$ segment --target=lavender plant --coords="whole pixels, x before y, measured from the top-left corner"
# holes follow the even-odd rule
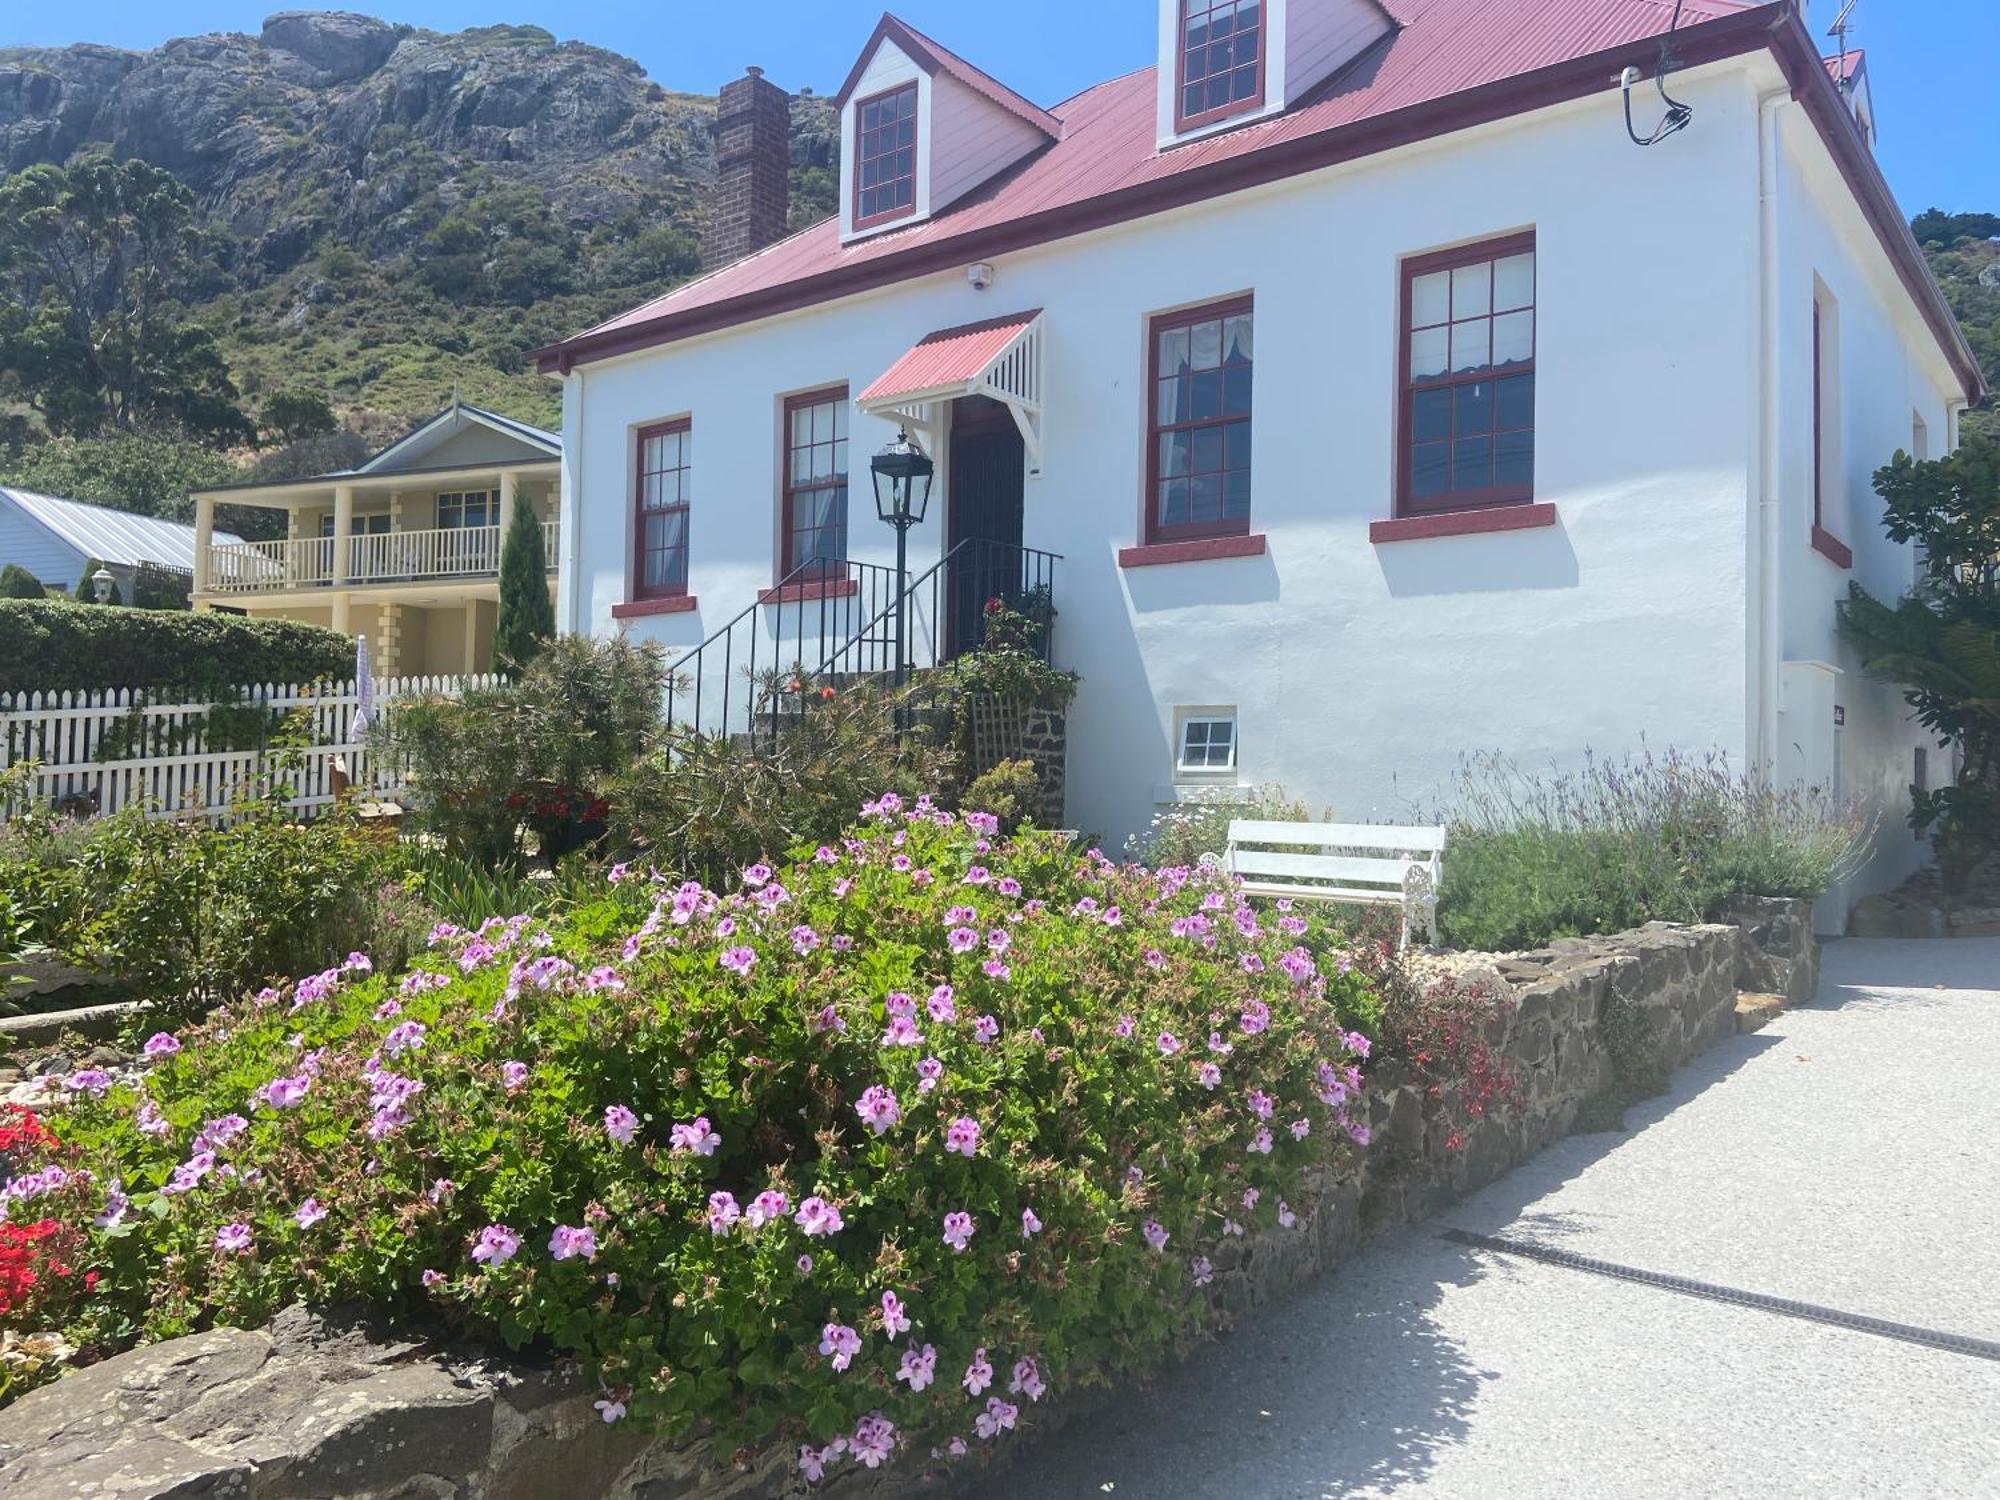
[[[1444,805],[1423,815],[1451,828],[1439,909],[1441,929],[1450,946],[1490,950],[1533,948],[1559,936],[1622,930],[1651,920],[1704,921],[1733,893],[1815,899],[1854,871],[1865,857],[1874,833],[1874,822],[1857,803],[1814,788],[1773,786],[1766,778],[1738,773],[1720,751],[1701,755],[1647,750],[1619,760],[1587,755],[1579,769],[1530,774],[1496,753],[1467,758]]]

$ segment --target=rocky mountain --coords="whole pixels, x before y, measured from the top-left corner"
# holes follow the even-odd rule
[[[553,418],[553,390],[523,368],[521,352],[691,275],[712,172],[713,96],[669,93],[630,59],[529,26],[489,26],[446,35],[347,12],[285,12],[268,17],[258,35],[217,34],[173,40],[148,53],[102,47],[0,48],[0,168],[10,171],[96,152],[137,157],[177,174],[197,194],[213,249],[214,280],[199,311],[221,337],[236,379],[250,399],[286,384],[318,384],[363,425],[391,426],[460,392],[531,419]],[[829,102],[803,90],[794,104],[794,221],[805,223],[830,211],[836,137]]]

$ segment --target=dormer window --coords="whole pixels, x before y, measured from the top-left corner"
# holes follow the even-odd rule
[[[916,209],[918,84],[914,81],[857,103],[857,156],[854,183],[853,224],[858,229],[883,223],[912,214]]]
[[[1179,0],[1182,12],[1180,23],[1180,66],[1177,127],[1184,131],[1260,107],[1264,101],[1265,26],[1263,0]]]

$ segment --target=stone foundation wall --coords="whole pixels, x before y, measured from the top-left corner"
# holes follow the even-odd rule
[[[159,1500],[197,1494],[253,1500],[313,1500],[332,1495],[411,1500],[771,1500],[802,1492],[788,1452],[768,1452],[737,1471],[720,1469],[706,1444],[662,1445],[627,1427],[606,1428],[591,1405],[597,1394],[571,1375],[437,1352],[291,1310],[262,1331],[220,1329],[133,1351],[29,1394],[0,1416],[0,1492],[58,1499]],[[1789,984],[1803,963],[1818,968],[1805,902],[1746,914],[1745,926],[1651,927],[1607,938],[1563,941],[1536,953],[1437,959],[1440,976],[1487,986],[1512,1002],[1491,1039],[1517,1077],[1520,1110],[1474,1124],[1457,1150],[1416,1084],[1385,1066],[1371,1074],[1372,1141],[1364,1161],[1321,1177],[1316,1205],[1295,1231],[1269,1231],[1216,1249],[1214,1297],[1232,1313],[1275,1302],[1348,1258],[1371,1228],[1424,1216],[1497,1177],[1571,1130],[1584,1106],[1606,1095],[1616,1073],[1609,1027],[1642,1038],[1643,1060],[1664,1074],[1731,1032],[1740,977],[1770,978],[1781,955]],[[847,1500],[888,1500],[941,1490],[914,1462],[873,1473],[848,1468],[820,1491]],[[1069,1420],[1121,1395],[1065,1396]]]

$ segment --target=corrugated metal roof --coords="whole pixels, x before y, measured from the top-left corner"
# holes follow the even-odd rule
[[[930,333],[902,356],[857,399],[862,404],[887,401],[977,379],[1008,345],[1041,314],[1035,310]]]
[[[11,503],[84,554],[105,563],[129,567],[145,561],[180,570],[192,570],[195,555],[194,526],[59,497],[52,497],[13,487],[0,487],[0,499]],[[234,534],[218,530],[212,534],[215,544],[233,544],[243,540]]]
[[[1086,90],[1049,111],[1062,124],[1061,138],[1015,169],[928,221],[842,245],[837,220],[827,220],[576,336],[578,340],[614,333],[965,237],[1221,162],[1247,156],[1665,32],[1673,14],[1672,0],[1384,0],[1399,27],[1292,110],[1167,150],[1157,149],[1156,70],[1150,67]],[[1757,8],[1729,0],[1684,0],[1682,28]]]

